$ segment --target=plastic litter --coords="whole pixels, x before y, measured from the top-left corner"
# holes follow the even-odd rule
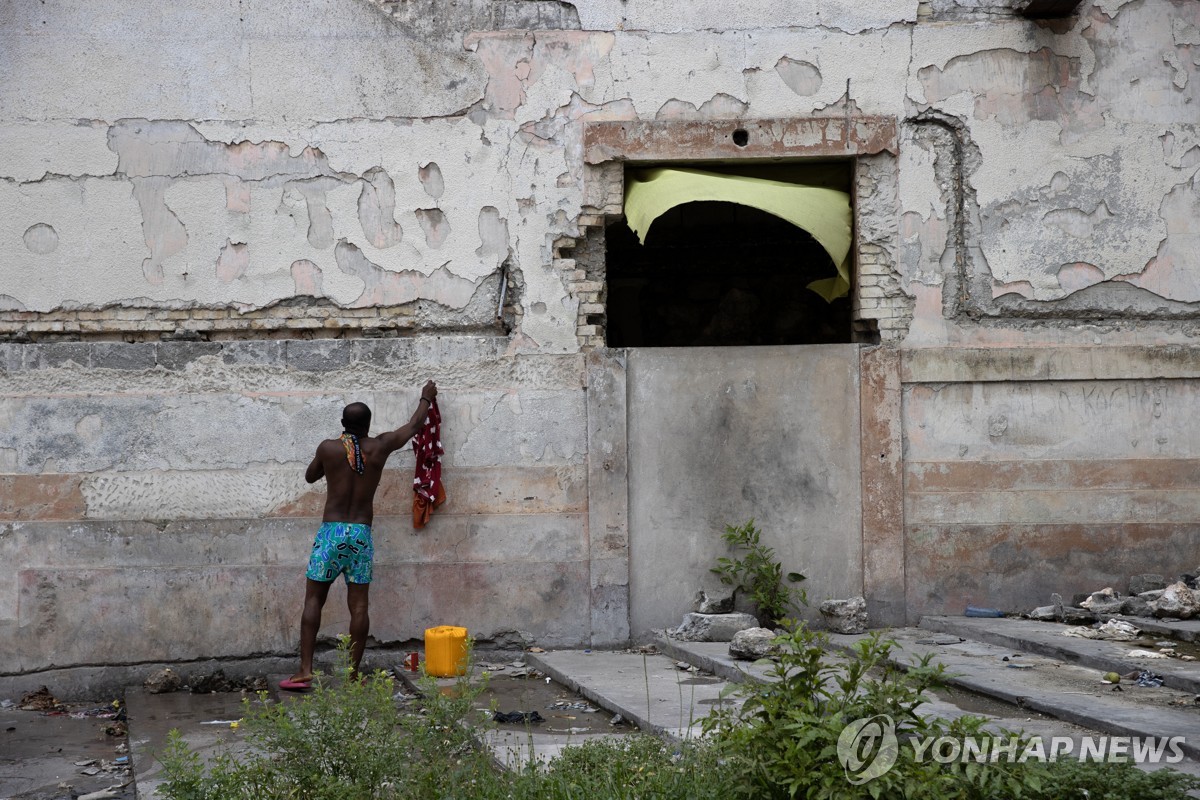
[[[585,713],[594,713],[599,710],[586,701],[573,701],[559,700],[547,706],[548,709],[555,710],[573,710]]]
[[[492,718],[496,722],[510,724],[537,724],[545,721],[538,711],[521,711],[503,712],[497,711]]]
[[[1139,672],[1134,682],[1137,686],[1154,688],[1163,686],[1164,681],[1163,677],[1147,670]]]
[[[1170,658],[1162,653],[1143,649],[1136,649],[1130,651],[1127,655],[1132,658],[1165,659]]]
[[[1129,623],[1121,620],[1111,619],[1097,628],[1083,627],[1072,627],[1063,631],[1063,635],[1080,638],[1096,639],[1116,641],[1133,641],[1141,635],[1141,630]]]
[[[998,609],[972,606],[967,606],[965,613],[965,617],[986,618],[1000,618],[1004,617],[1004,613]]]

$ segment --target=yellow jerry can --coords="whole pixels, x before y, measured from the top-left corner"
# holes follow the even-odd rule
[[[466,641],[468,633],[467,628],[452,626],[439,626],[425,630],[425,669],[427,674],[437,677],[451,677],[465,674],[467,666],[467,654]]]

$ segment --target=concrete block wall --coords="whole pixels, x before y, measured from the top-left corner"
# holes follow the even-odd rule
[[[904,524],[908,579],[907,603],[910,619],[925,613],[962,613],[967,604],[1021,611],[1048,603],[1052,591],[1069,596],[1110,586],[1125,594],[1130,575],[1149,573],[1176,575],[1195,570],[1200,552],[1200,435],[1193,421],[1200,398],[1200,350],[1195,347],[912,350],[903,357]]]
[[[187,342],[0,345],[4,424],[0,434],[0,634],[5,642],[0,674],[79,665],[154,662],[295,652],[306,560],[322,510],[321,485],[307,486],[302,475],[319,440],[339,434],[340,409],[356,399],[373,406],[375,432],[406,421],[425,377],[438,378],[445,424],[445,479],[449,500],[424,531],[412,530],[411,449],[394,454],[377,498],[375,533],[377,563],[372,595],[372,637],[384,645],[419,640],[426,626],[451,623],[467,626],[480,641],[526,634],[549,646],[591,642],[592,591],[587,512],[587,411],[579,356],[524,357],[506,354],[507,340],[481,337],[407,339],[200,343]],[[348,618],[338,589],[331,600],[322,632],[344,631]]]

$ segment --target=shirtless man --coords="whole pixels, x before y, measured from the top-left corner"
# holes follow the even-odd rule
[[[342,418],[344,432],[341,437],[322,441],[304,476],[309,484],[324,477],[327,481],[327,495],[322,525],[316,537],[306,574],[307,582],[301,626],[300,669],[289,680],[281,682],[281,688],[303,691],[311,687],[315,641],[330,586],[339,575],[345,576],[350,619],[352,678],[357,675],[369,629],[368,592],[372,574],[373,547],[371,533],[373,518],[373,501],[388,457],[403,446],[420,430],[437,393],[435,382],[429,380],[422,389],[417,409],[409,421],[395,430],[376,437],[369,436],[371,411],[365,404],[356,402],[345,407]]]

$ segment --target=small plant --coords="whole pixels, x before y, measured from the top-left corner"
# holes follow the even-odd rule
[[[270,702],[265,692],[245,702],[242,724],[249,749],[241,753],[222,752],[205,768],[196,753],[190,750],[174,730],[161,756],[166,780],[159,793],[168,800],[207,800],[284,798],[343,799],[401,797],[437,797],[432,788],[444,783],[449,775],[469,779],[492,772],[489,760],[475,746],[471,730],[463,723],[483,686],[464,677],[444,693],[433,678],[422,678],[420,710],[399,710],[393,697],[393,680],[381,671],[360,680],[352,679],[348,637],[340,637],[334,678],[318,675],[311,693],[285,702]]]
[[[1021,753],[1030,740],[1023,735],[985,726],[986,720],[968,715],[952,721],[920,714],[917,710],[927,699],[925,692],[942,684],[946,668],[925,657],[905,672],[888,661],[894,643],[874,634],[858,641],[844,662],[829,658],[827,636],[790,623],[790,630],[774,640],[782,652],[771,670],[772,683],[739,684],[732,689],[746,698],[740,708],[717,711],[703,722],[732,785],[731,796],[767,800],[802,797],[829,800],[900,798],[918,800],[1085,800],[1089,798],[1168,798],[1182,800],[1200,784],[1194,777],[1164,769],[1147,775],[1130,763],[1091,763],[994,760],[984,763],[966,759],[947,762],[916,758],[914,747],[898,746],[894,766],[858,786],[850,782],[838,755],[839,739],[849,723],[883,714],[890,718],[900,739],[960,739],[985,735],[1016,739]]]
[[[741,526],[727,525],[722,537],[729,546],[746,551],[741,558],[720,557],[711,571],[719,576],[722,584],[733,587],[735,596],[739,591],[745,593],[754,604],[761,624],[765,627],[774,628],[797,608],[797,604],[808,604],[804,589],[791,587],[784,583],[796,583],[805,580],[805,576],[795,572],[784,573],[773,549],[761,543],[761,532],[751,519]]]

